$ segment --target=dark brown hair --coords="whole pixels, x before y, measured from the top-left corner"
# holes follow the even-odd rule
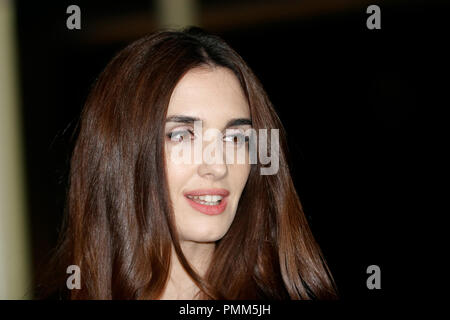
[[[134,42],[118,53],[108,64],[94,85],[82,112],[80,129],[71,160],[70,177],[65,225],[51,268],[53,281],[45,280],[40,287],[42,293],[59,287],[59,297],[74,299],[159,299],[168,278],[172,243],[184,268],[201,290],[199,299],[336,299],[335,285],[319,248],[312,235],[294,187],[286,161],[286,141],[283,128],[261,84],[242,58],[221,39],[195,26],[181,31],[160,30]],[[209,269],[203,278],[195,273],[182,253],[175,230],[166,177],[164,151],[164,123],[172,91],[182,76],[192,68],[218,66],[230,69],[240,82],[248,101],[254,129],[280,129],[280,168],[276,175],[260,175],[260,163],[253,165],[241,197],[234,221],[225,236],[218,241]],[[82,289],[65,290],[66,268],[70,265],[77,265],[81,268]]]

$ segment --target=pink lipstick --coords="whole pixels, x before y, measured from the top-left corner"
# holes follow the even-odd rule
[[[225,189],[199,189],[190,191],[184,193],[185,198],[191,207],[200,212],[209,215],[217,215],[222,213],[226,209],[229,191]]]

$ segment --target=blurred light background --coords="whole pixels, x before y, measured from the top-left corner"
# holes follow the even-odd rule
[[[0,277],[0,299],[20,299],[26,297],[26,288],[30,280],[29,260],[30,256],[28,248],[29,234],[26,218],[26,200],[24,182],[24,171],[22,131],[22,123],[19,112],[18,70],[16,48],[15,18],[12,3],[5,0],[0,0],[0,149]]]
[[[43,263],[55,245],[63,214],[73,132],[90,86],[115,53],[132,41],[160,27],[179,27],[197,25],[224,38],[248,63],[263,83],[287,130],[294,181],[314,233],[326,256],[343,298],[356,299],[384,298],[407,281],[397,275],[415,260],[413,253],[424,245],[410,238],[417,208],[411,199],[421,198],[415,186],[421,174],[414,170],[428,147],[422,132],[437,119],[433,114],[441,104],[446,88],[439,80],[449,52],[443,47],[444,39],[448,39],[447,25],[448,1],[283,0],[273,1],[240,0],[76,1],[52,1],[0,0],[0,299],[30,298],[37,268]],[[384,292],[369,291],[365,286],[367,265],[378,264],[382,269]],[[381,7],[382,30],[368,30],[366,9],[372,3]],[[66,8],[74,3],[81,8],[81,30],[68,30]]]

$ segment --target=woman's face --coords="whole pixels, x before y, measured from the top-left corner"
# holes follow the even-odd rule
[[[168,184],[178,232],[181,241],[212,242],[221,239],[228,230],[235,216],[239,200],[250,171],[250,165],[248,161],[248,143],[241,140],[245,135],[245,131],[251,128],[249,106],[238,80],[230,69],[219,67],[212,69],[201,68],[192,69],[181,78],[174,90],[169,103],[165,127],[165,153]],[[239,150],[245,154],[245,163],[234,161],[226,161],[225,156],[233,150],[237,155]],[[189,161],[173,161],[174,150],[190,151]],[[194,159],[195,149],[201,151],[201,155],[210,154],[215,156],[214,161],[206,161],[204,156]],[[205,150],[214,150],[220,143],[223,147],[223,156],[218,152],[205,153]],[[200,147],[194,145],[202,140]],[[223,133],[215,135],[210,132]]]

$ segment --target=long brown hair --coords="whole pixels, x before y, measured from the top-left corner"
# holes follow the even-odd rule
[[[172,243],[182,265],[200,289],[199,298],[206,299],[332,299],[337,297],[334,283],[319,247],[310,230],[292,181],[286,159],[286,139],[282,125],[261,84],[242,58],[221,39],[195,26],[179,31],[166,29],[155,32],[130,44],[112,59],[98,78],[89,95],[82,113],[79,133],[71,159],[65,225],[52,265],[50,279],[40,285],[41,293],[57,288],[61,297],[73,299],[157,299],[161,296],[168,278]],[[279,171],[273,175],[260,175],[260,163],[253,165],[241,197],[234,221],[225,236],[218,241],[209,269],[204,277],[199,276],[190,266],[180,247],[170,203],[164,157],[164,123],[172,91],[182,76],[191,69],[206,66],[219,66],[231,69],[240,82],[248,100],[253,129],[279,129],[280,140]],[[78,265],[81,271],[82,289],[65,290],[66,269],[70,265]]]

